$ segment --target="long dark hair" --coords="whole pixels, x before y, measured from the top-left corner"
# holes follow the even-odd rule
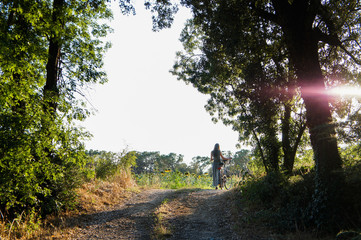
[[[218,143],[216,143],[214,147],[213,154],[214,157],[219,157],[220,155],[220,147]]]

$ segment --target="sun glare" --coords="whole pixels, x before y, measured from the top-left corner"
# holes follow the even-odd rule
[[[350,97],[354,97],[361,96],[361,88],[357,87],[345,86],[340,86],[332,88],[327,91],[329,95],[339,96],[343,96],[345,97],[349,96]]]

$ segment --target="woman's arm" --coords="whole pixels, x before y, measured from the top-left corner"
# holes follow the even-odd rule
[[[220,154],[221,158],[224,160],[230,160],[232,158],[225,158],[222,154],[221,152]]]
[[[211,163],[213,163],[213,155],[211,151]]]

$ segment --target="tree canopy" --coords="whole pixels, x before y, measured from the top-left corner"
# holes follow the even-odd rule
[[[343,83],[359,82],[360,36],[360,5],[359,1],[280,0],[260,1],[222,0],[208,1],[185,0],[180,3],[192,10],[193,17],[182,38],[185,45],[185,54],[180,56],[175,72],[182,79],[195,85],[200,91],[212,95],[208,107],[211,112],[217,111],[221,119],[227,116],[226,120],[235,126],[246,126],[251,121],[245,117],[236,120],[235,116],[242,116],[242,109],[253,120],[264,135],[264,144],[273,147],[265,148],[264,154],[269,160],[280,154],[276,136],[279,129],[285,133],[284,138],[296,142],[300,140],[298,133],[287,136],[287,129],[305,129],[296,113],[300,110],[293,109],[290,115],[295,122],[301,123],[292,127],[285,121],[277,128],[278,119],[289,120],[290,108],[300,95],[306,111],[305,118],[315,159],[317,176],[316,178],[315,209],[329,209],[318,213],[317,219],[326,225],[335,211],[334,204],[340,200],[343,178],[341,173],[342,160],[338,151],[335,123],[333,118],[330,98],[326,93],[326,88]],[[284,141],[283,147],[290,144]],[[295,152],[292,146],[290,152]],[[237,103],[238,99],[244,100]],[[179,65],[181,70],[177,71]]]
[[[103,55],[111,45],[103,40],[111,30],[105,22],[113,17],[107,1],[70,1],[66,0],[12,1],[0,1],[1,14],[0,19],[0,158],[0,210],[9,216],[34,208],[40,210],[43,215],[73,204],[75,195],[72,191],[79,181],[86,159],[81,140],[90,136],[74,124],[74,120],[83,120],[89,113],[85,106],[85,101],[80,98],[85,87],[94,83],[103,83],[107,81],[103,67]],[[124,13],[129,13],[132,9],[129,1],[119,1]]]

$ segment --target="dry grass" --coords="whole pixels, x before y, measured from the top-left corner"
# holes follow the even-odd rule
[[[91,182],[83,184],[77,191],[79,204],[77,209],[70,211],[64,212],[56,216],[49,216],[42,221],[34,214],[27,216],[23,214],[19,217],[10,222],[5,219],[0,212],[0,240],[10,240],[17,239],[21,240],[36,239],[70,239],[74,232],[76,232],[81,220],[76,217],[81,214],[93,212],[101,210],[113,205],[121,204],[128,198],[135,194],[138,190],[135,182],[132,178],[131,173],[124,171],[123,173],[115,176],[105,181],[95,180]]]
[[[135,191],[137,191],[136,184],[134,180],[132,179],[131,174],[125,173],[124,174],[115,176],[107,181],[96,180],[83,185],[77,192],[79,196],[79,206],[82,211],[90,212],[102,210],[108,206],[113,205],[120,204]]]
[[[4,217],[2,213],[1,212],[0,229],[0,239],[31,239],[35,233],[39,231],[40,227],[40,220],[34,215],[36,214],[30,214],[27,216],[23,213],[18,217],[11,221],[7,221]]]

